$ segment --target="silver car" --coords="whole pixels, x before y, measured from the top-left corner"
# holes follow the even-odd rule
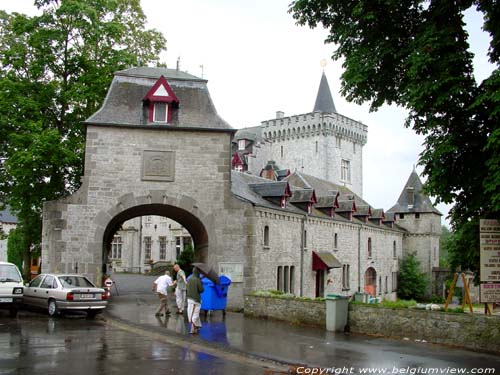
[[[55,316],[64,311],[83,311],[87,312],[88,317],[93,318],[97,314],[102,312],[107,307],[107,295],[104,289],[96,287],[84,276],[80,275],[70,274],[59,275],[53,274],[40,274],[27,285],[24,289],[24,304],[37,307],[46,308],[50,316]]]

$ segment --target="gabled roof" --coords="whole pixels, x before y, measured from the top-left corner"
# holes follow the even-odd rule
[[[291,195],[291,191],[287,181],[270,181],[266,182],[255,183],[249,184],[250,189],[262,197],[266,198],[281,197],[288,197]]]
[[[17,224],[17,218],[10,212],[10,208],[7,206],[4,210],[0,211],[0,222],[2,223]]]
[[[371,216],[372,214],[371,207],[368,205],[358,205],[356,208],[356,214],[355,212],[354,216]]]
[[[142,101],[154,101],[167,102],[171,103],[172,102],[179,103],[179,100],[163,75],[162,74],[157,81],[152,87],[146,94]]]
[[[313,189],[295,189],[293,190],[292,191],[292,196],[290,200],[290,203],[316,203],[317,201],[315,193]]]
[[[384,219],[385,217],[384,210],[382,209],[374,209],[371,211],[371,215],[370,219]]]
[[[319,111],[320,112],[335,113],[337,112],[335,107],[329,86],[325,73],[323,72],[320,83],[315,103],[314,107],[313,112]]]
[[[357,208],[354,200],[342,200],[344,201],[339,201],[339,206],[335,211],[340,213],[343,212],[356,212],[357,210]]]
[[[316,208],[336,208],[339,206],[337,198],[338,197],[338,193],[334,195],[324,196],[318,197],[317,202],[315,205]]]
[[[230,125],[219,116],[211,99],[207,86],[207,81],[186,73],[174,69],[143,67],[138,67],[116,72],[103,104],[99,110],[86,120],[85,124],[99,125],[134,126],[154,127],[155,129],[170,130],[177,128],[183,129],[190,128],[205,130],[220,130],[235,132]],[[179,102],[179,107],[169,126],[149,125],[145,114],[143,100],[162,76],[164,76]]]
[[[414,169],[409,177],[407,182],[400,195],[397,202],[388,212],[401,213],[434,213],[440,215],[442,215],[433,205],[429,197],[423,192],[423,185],[418,175]]]

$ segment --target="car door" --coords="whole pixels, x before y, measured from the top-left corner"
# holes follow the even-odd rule
[[[51,297],[51,293],[53,288],[54,281],[54,277],[51,275],[46,275],[46,276],[42,282],[39,289],[38,290],[38,306],[43,307],[47,307],[48,303],[48,299]]]
[[[24,303],[29,305],[38,306],[39,304],[38,298],[37,298],[39,294],[39,287],[46,275],[44,274],[40,274],[42,275],[39,275],[30,282],[26,288],[24,288],[24,297],[23,299]]]

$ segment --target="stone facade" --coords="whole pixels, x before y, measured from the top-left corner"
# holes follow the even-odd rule
[[[312,112],[305,114],[279,118],[262,122],[261,126],[262,136],[265,141],[260,145],[260,149],[254,153],[256,160],[249,163],[249,169],[251,173],[258,175],[268,160],[274,160],[279,165],[288,168],[293,171],[299,171],[338,184],[345,186],[361,197],[363,191],[362,174],[363,169],[362,160],[362,149],[367,139],[367,126],[337,113]],[[345,168],[350,167],[342,173],[342,162]]]

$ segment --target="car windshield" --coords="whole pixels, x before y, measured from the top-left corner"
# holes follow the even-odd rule
[[[20,275],[15,265],[0,265],[0,282],[22,282],[21,276]]]
[[[61,283],[64,288],[81,287],[94,287],[94,285],[86,278],[82,276],[60,276],[59,279]]]

